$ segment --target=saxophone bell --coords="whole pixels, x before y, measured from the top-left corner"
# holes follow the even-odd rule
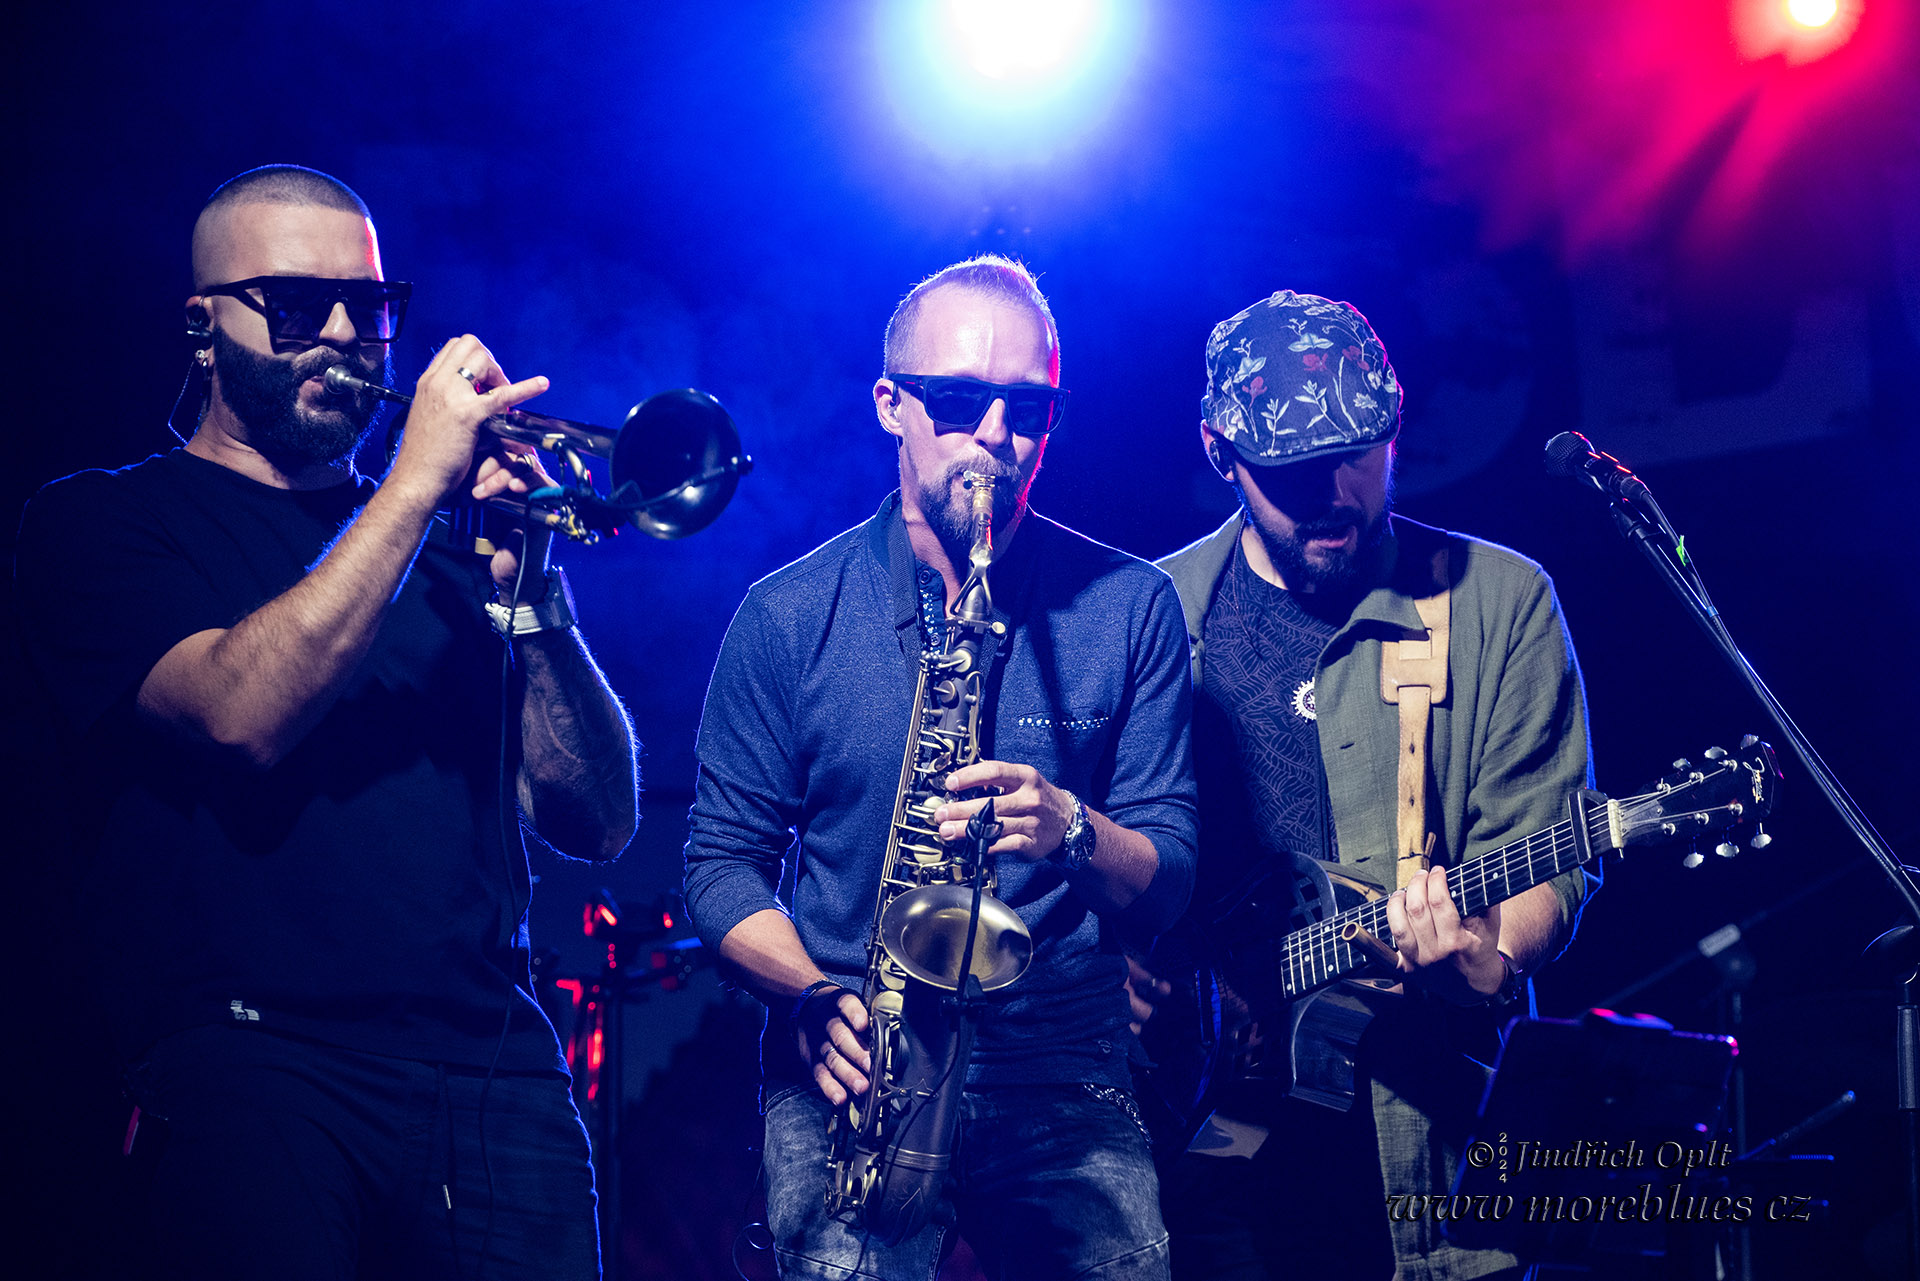
[[[962,959],[967,947],[974,894],[971,886],[962,882],[918,887],[896,896],[881,916],[881,946],[899,967],[918,980],[947,991],[959,991],[963,984]],[[1016,982],[1031,961],[1033,946],[1030,932],[1015,912],[995,897],[981,895],[978,926],[973,930],[973,956],[965,968],[978,978],[982,991],[994,991]]]

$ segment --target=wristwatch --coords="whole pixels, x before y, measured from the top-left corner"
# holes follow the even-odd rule
[[[1069,872],[1079,871],[1090,864],[1094,855],[1098,835],[1090,822],[1085,805],[1071,792],[1064,793],[1073,805],[1073,816],[1064,834],[1060,846],[1047,855],[1047,859]]]
[[[1486,998],[1486,1004],[1495,1008],[1501,1008],[1525,1000],[1527,981],[1511,958],[1502,951],[1498,953],[1503,965],[1504,975],[1501,985]]]
[[[497,633],[506,638],[571,629],[575,624],[570,589],[563,571],[556,566],[546,577],[546,590],[542,599],[532,604],[523,604],[511,609],[498,602],[488,602],[485,607],[487,615]]]

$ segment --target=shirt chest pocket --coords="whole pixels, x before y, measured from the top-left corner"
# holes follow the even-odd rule
[[[1004,745],[997,754],[1011,762],[1031,765],[1055,785],[1071,789],[1084,788],[1107,751],[1113,725],[1111,713],[1101,707],[1055,711],[1018,712],[1009,718],[1004,727]]]

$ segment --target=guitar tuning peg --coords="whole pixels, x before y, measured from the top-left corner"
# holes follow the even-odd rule
[[[1697,868],[1704,864],[1704,857],[1697,848],[1691,848],[1682,861],[1682,867],[1690,869]]]
[[[1748,843],[1749,848],[1757,850],[1765,848],[1771,844],[1773,838],[1765,832],[1763,826],[1756,826],[1754,834],[1750,839]]]
[[[1705,759],[1709,761],[1716,762],[1726,759],[1728,755],[1725,749],[1716,746],[1706,749],[1703,754]]]
[[[1739,744],[1741,750],[1747,749],[1759,743],[1760,739],[1756,735],[1748,734],[1742,737]]]
[[[1672,765],[1673,769],[1679,771],[1689,770],[1691,767],[1691,762],[1685,758],[1681,758],[1674,761]]]
[[[1738,854],[1738,847],[1731,842],[1724,840],[1715,846],[1715,853],[1724,858],[1731,858]]]

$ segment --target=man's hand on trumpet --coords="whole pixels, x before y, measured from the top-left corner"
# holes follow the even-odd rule
[[[542,465],[537,452],[531,445],[498,438],[490,447],[482,441],[483,452],[476,470],[471,495],[477,502],[504,496],[523,497],[532,491],[555,484]],[[516,528],[516,536],[530,539],[528,571],[521,589],[521,603],[533,603],[543,592],[553,532],[549,526],[535,521]],[[521,561],[517,547],[497,547],[490,561],[491,572],[503,598],[513,595]]]
[[[548,389],[549,381],[543,375],[513,383],[481,341],[469,333],[449,342],[439,350],[418,381],[398,456],[387,482],[419,475],[434,489],[436,507],[462,482],[470,485],[470,497],[479,502],[504,496],[520,497],[552,483],[532,446],[500,438],[480,428],[487,418],[522,404]],[[533,603],[543,591],[552,531],[537,524],[531,532],[530,572],[522,586],[523,603]],[[520,575],[520,553],[517,547],[501,547],[492,556],[490,568],[502,594],[511,594]]]
[[[385,484],[419,492],[432,507],[439,507],[461,482],[473,483],[477,497],[486,479],[476,468],[476,460],[503,453],[504,445],[490,437],[482,439],[481,425],[487,418],[516,406],[548,389],[549,381],[543,375],[512,383],[480,340],[468,333],[446,343],[419,378],[400,447]]]

